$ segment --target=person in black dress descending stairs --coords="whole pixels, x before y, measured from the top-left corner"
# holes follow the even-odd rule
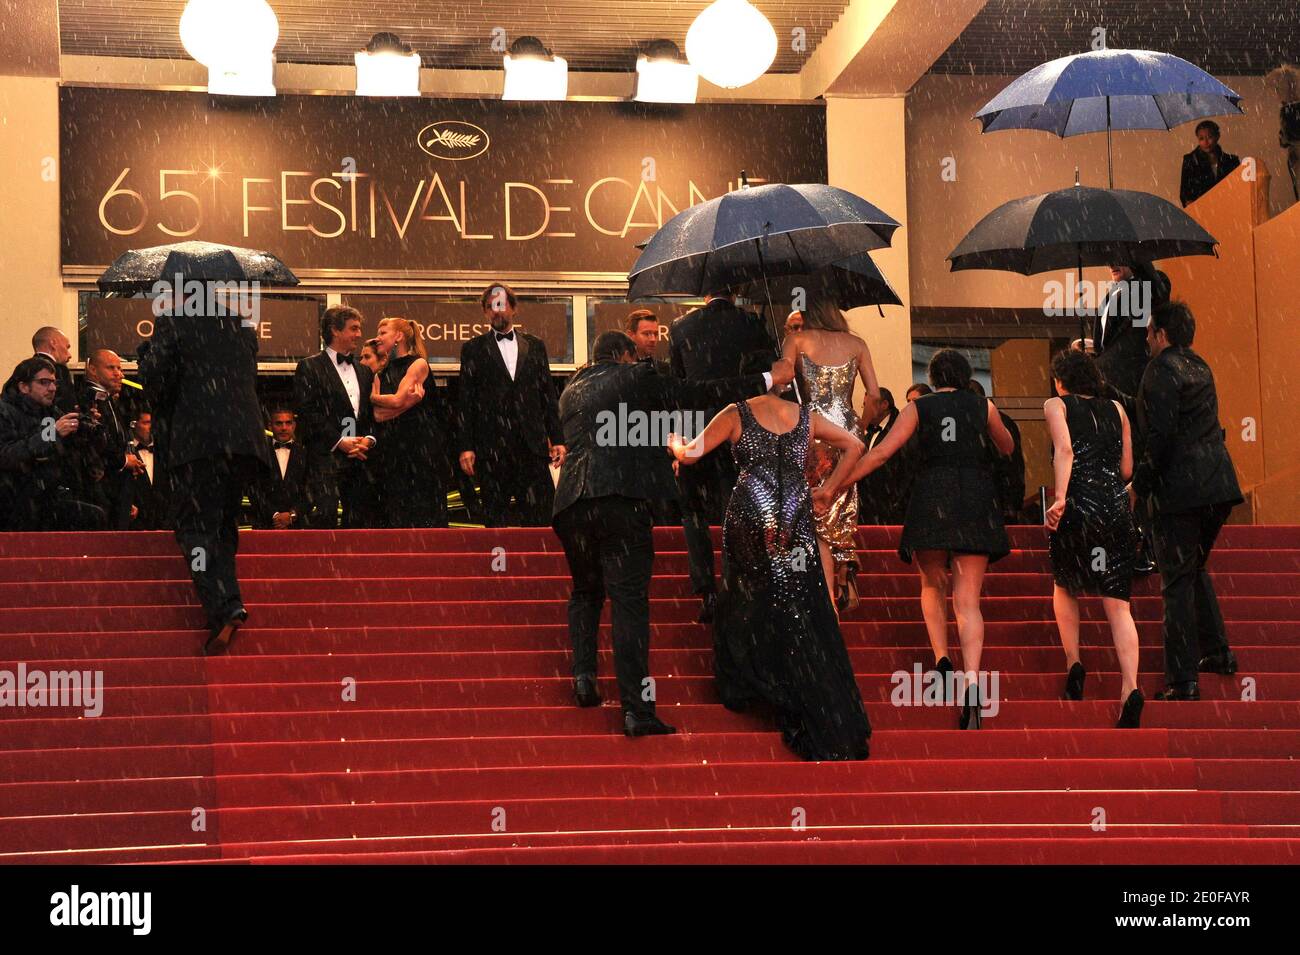
[[[1100,595],[1112,634],[1121,673],[1122,712],[1117,727],[1138,728],[1145,699],[1137,687],[1139,641],[1130,606],[1131,582],[1137,564],[1137,536],[1126,486],[1133,471],[1133,452],[1129,420],[1119,403],[1098,396],[1104,385],[1095,360],[1080,351],[1058,353],[1051,366],[1057,397],[1048,400],[1043,407],[1053,443],[1055,500],[1046,515],[1054,579],[1053,606],[1069,670],[1063,698],[1082,701],[1086,672],[1079,655],[1080,618],[1078,597],[1082,594]]]
[[[848,479],[856,482],[877,469],[904,446],[915,432],[918,436],[918,470],[907,509],[899,549],[900,558],[910,564],[914,555],[920,576],[922,612],[938,670],[946,687],[954,668],[947,654],[947,601],[950,583],[962,655],[964,688],[959,728],[978,729],[981,724],[979,677],[984,634],[980,598],[986,566],[1009,553],[1010,547],[997,497],[988,448],[990,441],[1002,456],[1010,454],[1015,446],[993,402],[967,390],[973,372],[965,356],[953,349],[941,349],[932,356],[927,374],[934,391],[911,402],[900,412],[888,435],[862,458]]]
[[[847,473],[863,452],[860,439],[811,411],[808,404],[796,405],[769,393],[724,408],[690,445],[672,434],[668,449],[682,465],[690,465],[728,440],[740,475],[728,503],[723,526],[723,583],[714,618],[715,672],[722,703],[734,710],[767,709],[775,712],[787,746],[806,760],[859,760],[868,758],[870,727],[824,575],[813,520],[813,497],[804,474],[813,439],[834,447],[840,456],[826,483],[815,492],[824,508],[834,499],[828,489],[846,486]]]

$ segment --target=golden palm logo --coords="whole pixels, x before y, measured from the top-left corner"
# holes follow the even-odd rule
[[[474,158],[486,152],[490,142],[486,131],[472,123],[460,121],[442,121],[425,126],[418,135],[417,140],[420,149],[436,158],[458,161]]]

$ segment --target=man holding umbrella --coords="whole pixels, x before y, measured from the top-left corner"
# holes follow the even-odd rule
[[[208,619],[210,633],[203,650],[209,654],[223,652],[246,617],[234,566],[238,544],[238,514],[246,488],[271,462],[256,392],[257,356],[256,320],[218,307],[219,315],[175,317],[164,307],[156,317],[152,339],[140,348],[139,375],[160,426],[160,456],[163,467],[172,475],[175,492],[175,533]]]

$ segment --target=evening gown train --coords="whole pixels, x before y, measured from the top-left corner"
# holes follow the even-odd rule
[[[867,759],[870,728],[851,664],[826,587],[813,528],[811,497],[804,476],[811,424],[808,404],[801,406],[798,426],[779,436],[760,426],[746,402],[739,402],[742,433],[732,449],[740,476],[728,505],[723,530],[723,583],[715,624],[715,668],[721,699],[732,710],[766,709],[775,713],[786,745],[808,760]]]
[[[1062,397],[1074,456],[1065,499],[1066,505],[1056,531],[1049,534],[1049,553],[1055,582],[1075,597],[1088,594],[1129,601],[1136,562],[1137,535],[1120,469],[1122,453],[1122,422],[1116,405],[1108,399],[1067,395]]]

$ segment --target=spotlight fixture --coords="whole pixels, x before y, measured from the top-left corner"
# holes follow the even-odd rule
[[[698,73],[683,57],[677,45],[669,39],[655,40],[638,58],[636,64],[637,78],[634,99],[640,102],[667,103],[694,103],[697,97],[698,85]]]
[[[374,34],[363,50],[354,54],[357,75],[356,90],[357,95],[386,97],[405,96],[419,96],[419,72],[421,60],[419,54],[412,51],[412,47],[391,31]]]
[[[563,58],[552,54],[537,37],[524,36],[515,40],[504,57],[505,79],[503,100],[564,100],[567,96],[567,61]]]

